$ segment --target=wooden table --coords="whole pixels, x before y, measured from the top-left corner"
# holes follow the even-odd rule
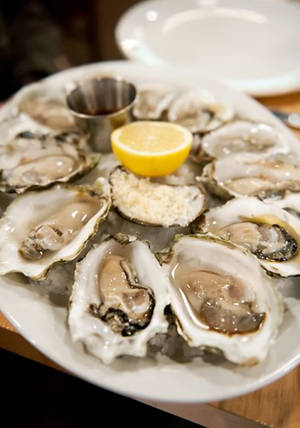
[[[181,416],[190,415],[191,419],[200,423],[204,424],[204,420],[212,421],[209,427],[243,428],[249,426],[246,421],[236,420],[233,415],[242,416],[250,421],[256,421],[268,426],[273,426],[277,428],[300,428],[300,365],[298,367],[279,380],[268,386],[253,393],[237,398],[215,403],[209,403],[210,407],[201,405],[182,406],[169,404],[164,406],[159,403],[149,403],[155,406]],[[63,370],[30,345],[26,340],[21,337],[10,323],[6,319],[0,312],[0,347],[54,368]],[[278,97],[262,98],[258,100],[270,108],[276,108],[285,111],[295,111],[300,113],[300,92],[297,93]],[[218,413],[215,409],[220,409],[225,412]],[[200,412],[205,413],[205,417],[201,418]],[[300,137],[300,131],[295,131],[296,133]],[[216,411],[216,419],[212,416]],[[218,426],[217,420],[222,422]]]

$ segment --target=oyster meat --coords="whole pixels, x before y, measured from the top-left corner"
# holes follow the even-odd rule
[[[0,146],[0,190],[8,192],[22,193],[30,189],[47,187],[55,183],[67,182],[80,177],[88,172],[96,166],[100,159],[100,154],[87,153],[73,144],[73,140],[80,141],[83,137],[78,134],[60,134],[56,135],[46,134],[34,134],[28,131],[20,134],[7,144]]]
[[[69,309],[68,323],[73,340],[83,342],[88,350],[90,352],[107,364],[111,363],[117,356],[124,355],[145,356],[147,351],[147,342],[158,333],[165,333],[169,325],[164,315],[164,309],[169,302],[169,298],[166,279],[157,260],[150,250],[147,244],[131,236],[119,234],[113,238],[107,240],[89,252],[83,260],[77,264],[72,294]]]
[[[238,153],[250,153],[260,158],[268,156],[277,153],[288,153],[290,149],[283,135],[276,129],[271,126],[266,124],[243,121],[235,121],[224,126],[204,136],[201,142],[201,148],[199,153],[200,159],[203,155],[203,151],[207,154],[215,158],[223,158]]]
[[[28,192],[13,201],[9,206],[1,219],[0,230],[0,275],[12,272],[20,272],[34,279],[42,279],[52,265],[58,262],[72,260],[76,258],[85,247],[89,239],[97,232],[99,225],[106,217],[111,206],[109,185],[105,179],[99,179],[91,186],[57,186],[49,190]]]
[[[217,160],[207,165],[203,170],[202,178],[212,192],[222,197],[227,197],[256,196],[262,199],[273,197],[280,195],[286,191],[295,192],[300,192],[300,169],[298,164],[289,159],[285,159],[279,155],[261,159],[254,159],[250,156],[246,154],[237,155]]]
[[[112,190],[113,203],[121,215],[130,220],[142,224],[162,226],[166,227],[173,226],[187,226],[205,209],[205,192],[200,186],[196,185],[175,186],[153,182],[146,178],[141,178],[133,174],[121,167],[117,167],[111,174],[110,179]]]
[[[179,124],[186,127],[193,133],[203,133],[217,128],[229,121],[234,117],[234,111],[231,106],[215,99],[213,94],[205,90],[197,89],[199,90],[186,91],[174,99],[169,108],[168,113],[168,120]]]
[[[280,298],[271,281],[260,266],[256,258],[230,242],[208,234],[200,235],[182,236],[176,240],[168,255],[163,266],[169,277],[171,301],[171,308],[177,320],[177,331],[183,336],[190,346],[216,349],[222,351],[225,357],[234,363],[250,365],[260,362],[265,358],[281,324],[283,313],[283,306]]]
[[[205,214],[203,222],[198,225],[197,229],[203,232],[210,232],[244,247],[250,251],[258,258],[260,263],[266,270],[284,277],[296,275],[300,275],[300,220],[294,217],[279,207],[267,204],[253,197],[245,197],[231,200],[224,205],[210,210]]]

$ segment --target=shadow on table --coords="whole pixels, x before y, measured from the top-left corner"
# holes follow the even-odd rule
[[[199,426],[159,410],[89,384],[72,376],[59,372],[0,349],[1,379],[0,408],[1,425],[12,428],[19,427],[67,428],[96,426],[140,428],[144,426],[160,426],[164,428],[190,428]]]

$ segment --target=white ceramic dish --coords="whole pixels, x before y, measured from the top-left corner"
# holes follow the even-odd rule
[[[287,310],[275,344],[271,348],[267,359],[261,364],[255,367],[236,367],[229,363],[215,364],[196,359],[190,363],[180,364],[166,357],[158,357],[157,360],[147,359],[122,358],[110,366],[103,365],[100,361],[84,352],[81,344],[73,345],[66,324],[66,308],[58,305],[46,295],[42,297],[33,286],[24,286],[21,276],[12,275],[0,278],[0,309],[25,338],[50,358],[72,373],[92,383],[119,393],[146,400],[161,401],[202,402],[227,399],[231,397],[250,392],[267,384],[282,376],[300,362],[300,281],[296,279],[286,281],[284,294],[290,297],[286,298]],[[272,124],[283,132],[291,145],[299,144],[297,138],[265,108],[245,95],[234,91],[209,77],[190,71],[165,67],[149,67],[123,61],[103,63],[76,68],[53,76],[40,83],[48,86],[51,91],[61,91],[65,88],[71,86],[73,81],[96,74],[116,74],[136,83],[141,81],[167,83],[177,85],[187,82],[190,87],[200,86],[212,91],[218,96],[232,103],[240,115]],[[13,111],[14,103],[25,91],[32,91],[32,85],[23,89],[0,113],[0,120]]]
[[[129,9],[120,20],[116,29],[116,38],[120,48],[127,58],[149,64],[178,64],[196,68],[201,71],[222,75],[228,83],[238,89],[256,96],[271,95],[300,89],[300,52],[299,48],[300,32],[300,5],[293,4],[285,0],[153,0],[140,3]]]

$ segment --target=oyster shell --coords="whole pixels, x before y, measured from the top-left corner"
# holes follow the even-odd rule
[[[300,168],[298,164],[278,156],[260,159],[254,159],[250,156],[246,154],[241,154],[217,160],[205,166],[203,170],[202,179],[208,186],[211,191],[221,197],[227,197],[256,196],[262,199],[273,197],[280,195],[286,191],[295,192],[300,192]]]
[[[0,123],[0,133],[1,137],[0,141],[0,145],[5,145],[15,138],[15,136],[24,133],[29,132],[38,134],[43,133],[49,133],[49,129],[38,124],[32,120],[24,114],[18,115],[13,111],[10,116],[1,118]]]
[[[296,275],[300,275],[300,220],[292,216],[281,208],[267,204],[253,197],[233,199],[220,207],[214,208],[205,213],[203,223],[197,226],[203,232],[210,232],[232,242],[242,246],[250,251],[258,258],[260,263],[266,270],[284,277]]]
[[[30,132],[23,132],[15,137],[12,141],[4,145],[0,145],[0,190],[8,192],[22,193],[31,189],[47,187],[55,183],[67,182],[75,179],[85,174],[95,167],[100,159],[100,154],[88,153],[73,145],[73,140],[79,141],[83,138],[80,134],[66,133],[54,135],[48,134],[34,134]]]
[[[105,179],[99,179],[91,186],[57,186],[48,190],[33,192],[28,192],[14,200],[9,206],[3,216],[0,223],[0,275],[12,272],[20,272],[34,279],[42,279],[52,265],[58,262],[67,261],[75,259],[85,247],[89,239],[97,232],[99,224],[106,218],[111,205],[109,185]]]
[[[109,364],[118,356],[123,355],[145,356],[147,351],[147,342],[158,333],[165,333],[169,325],[164,315],[164,309],[169,302],[169,298],[166,279],[157,260],[145,243],[127,235],[119,235],[111,239],[107,240],[89,252],[83,260],[77,264],[72,294],[70,301],[68,323],[73,340],[83,342],[90,353],[101,359],[104,363]]]
[[[120,233],[133,236],[140,240],[145,241],[149,244],[150,248],[153,252],[161,251],[165,248],[170,246],[174,238],[178,233],[183,234],[190,233],[191,231],[189,226],[185,227],[175,226],[166,228],[157,226],[146,226],[142,224],[138,224],[126,219],[113,210],[111,209],[103,227],[103,233],[109,235],[113,235],[117,233]]]
[[[121,215],[130,220],[142,224],[162,226],[166,227],[175,226],[186,226],[192,222],[205,209],[205,191],[200,187],[195,185],[175,186],[157,183],[145,178],[141,178],[133,174],[121,167],[117,167],[111,174],[110,179],[112,190],[113,203]]]
[[[171,122],[175,122],[188,128],[191,132],[196,133],[200,132],[203,133],[217,128],[232,119],[234,115],[234,111],[231,106],[215,99],[213,94],[205,90],[198,89],[196,90],[183,92],[180,96],[176,97],[169,107],[168,114],[168,118]]]
[[[300,218],[300,193],[294,193],[284,192],[278,197],[273,197],[264,200],[265,203],[272,204],[278,206],[297,218]],[[272,210],[272,208],[269,209]]]
[[[194,162],[193,157],[189,156],[182,165],[178,168],[171,174],[165,176],[159,177],[152,177],[151,181],[172,186],[195,185],[199,185],[197,181],[202,172],[202,167],[198,163]]]
[[[156,120],[160,119],[165,111],[166,111],[175,95],[175,91],[168,87],[161,85],[144,85],[138,88],[138,93],[135,105],[133,111],[134,116],[138,119],[151,120]]]
[[[211,235],[182,236],[176,240],[163,267],[169,276],[170,284],[171,308],[177,319],[177,330],[191,346],[217,349],[222,351],[227,359],[235,363],[251,365],[260,362],[265,358],[281,324],[283,313],[283,306],[280,298],[271,281],[260,266],[255,257],[228,241],[222,240]]]
[[[72,114],[66,105],[64,101],[44,93],[37,90],[30,93],[19,102],[18,109],[20,113],[24,113],[36,122],[43,126],[45,126],[56,131],[66,131],[77,128]]]
[[[203,137],[200,150],[197,155],[203,158],[203,151],[207,154],[218,159],[233,155],[237,153],[250,153],[259,157],[265,156],[269,156],[275,153],[288,153],[290,149],[283,135],[276,129],[269,125],[261,123],[256,123],[244,121],[238,121],[227,124]]]

